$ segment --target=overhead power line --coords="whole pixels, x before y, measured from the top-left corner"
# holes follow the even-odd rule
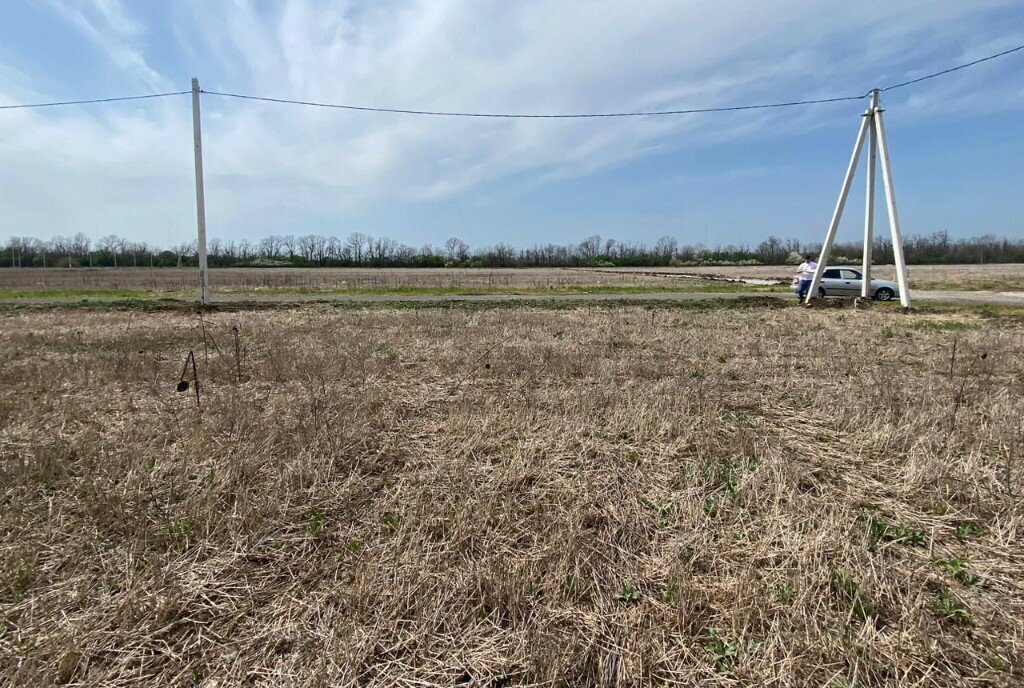
[[[924,76],[880,89],[880,91],[887,91],[913,84],[957,71],[1023,50],[1024,50],[1024,44],[1001,52],[950,68]]]
[[[116,102],[158,98],[188,94],[192,91],[181,91],[177,92],[172,92],[132,96],[128,96],[94,99],[51,102],[24,104],[0,105],[0,109],[17,109],[36,108],[60,106]]]
[[[280,98],[216,91],[203,90],[202,94],[247,100],[345,110],[448,117],[498,118],[507,119],[559,119],[614,118],[716,113],[790,107],[858,100],[868,97],[871,92],[860,95],[841,96],[828,98],[747,105],[667,110],[599,113],[551,114],[508,113],[491,113],[423,110],[362,106]],[[145,95],[24,104],[0,105],[0,109],[20,109],[116,102],[158,98],[189,94],[190,90]],[[1024,44],[1001,52],[910,80],[880,88],[882,92],[893,90],[941,76],[1024,50]]]
[[[749,105],[669,110],[604,113],[556,114],[492,113],[421,110],[360,106],[259,96],[253,95],[203,90],[204,94],[241,99],[275,103],[360,111],[450,117],[500,118],[513,119],[556,119],[611,118],[714,113],[777,108],[860,100],[870,95],[870,91],[862,95],[842,96],[829,98]],[[884,87],[879,91],[889,91],[957,71],[1022,50],[1024,45],[1014,48],[908,81]]]
[[[866,95],[848,96],[811,100],[752,105],[675,110],[604,113],[554,114],[488,113],[417,110],[361,106],[295,100],[204,90],[203,94],[267,102],[349,110],[449,117],[499,118],[514,119],[562,119],[585,118],[612,118],[709,113],[786,107],[863,99]]]

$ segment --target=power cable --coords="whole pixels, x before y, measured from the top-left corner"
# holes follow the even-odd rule
[[[360,106],[256,96],[252,95],[202,90],[203,94],[241,99],[276,103],[361,111],[451,117],[527,119],[611,118],[711,113],[785,107],[864,99],[868,95],[847,96],[821,99],[764,104],[737,106],[678,110],[601,113],[557,114],[478,113],[472,112],[432,111]]]
[[[450,117],[496,118],[511,119],[556,119],[613,118],[676,115],[729,112],[822,104],[863,99],[870,94],[762,104],[671,110],[604,113],[552,114],[487,113],[448,111],[436,111],[360,106],[259,96],[226,92],[203,90],[203,94],[256,101],[358,111]],[[23,104],[0,105],[0,110],[35,108],[142,100],[190,94],[191,90],[133,96]],[[880,88],[882,93],[941,76],[1024,50],[1024,44],[1004,51],[907,81]]]
[[[863,99],[871,94],[798,101],[751,105],[674,110],[606,113],[556,114],[473,113],[469,112],[432,111],[377,107],[358,106],[258,96],[243,94],[203,90],[204,94],[241,99],[275,103],[360,111],[451,117],[527,119],[613,118],[714,113],[810,105]],[[904,82],[882,88],[878,91],[889,91],[970,67],[981,63],[999,58],[1024,49],[1024,44],[1014,48]]]
[[[134,96],[129,96],[81,100],[37,103],[25,104],[0,105],[0,109],[22,109],[87,104],[104,103],[158,98],[188,94],[192,91],[180,91]]]
[[[1024,50],[1024,44],[1001,52],[947,69],[914,79],[879,89],[881,91],[887,91],[913,84],[940,76],[963,69],[1007,55],[1019,51]]]

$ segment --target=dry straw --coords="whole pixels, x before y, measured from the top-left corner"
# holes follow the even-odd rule
[[[1021,540],[1022,327],[1010,319],[800,310],[699,311],[630,309],[304,310],[213,314],[200,323],[192,313],[135,314],[49,311],[8,314],[0,323],[0,684],[215,686],[640,685],[917,686],[1011,685],[1020,683],[1024,604]],[[174,390],[184,355],[208,339],[222,344],[199,358],[203,405]]]

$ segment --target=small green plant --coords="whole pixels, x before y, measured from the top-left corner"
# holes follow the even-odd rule
[[[358,554],[362,548],[362,544],[359,540],[355,539],[349,539],[345,545],[346,550],[351,554]]]
[[[875,616],[875,610],[872,604],[865,594],[860,590],[858,584],[849,570],[842,568],[836,568],[831,571],[831,588],[840,600],[847,605],[855,616],[863,622]]]
[[[951,559],[944,559],[940,558],[935,560],[937,564],[945,568],[950,575],[960,583],[972,591],[978,591],[984,584],[984,579],[970,571],[965,566],[966,559],[962,556],[958,556]]]
[[[974,537],[979,537],[985,535],[987,531],[986,527],[979,523],[971,521],[958,521],[955,527],[955,534],[958,539],[965,541]]]
[[[711,640],[708,645],[708,649],[717,668],[720,672],[728,671],[733,666],[740,649],[739,643],[731,643],[727,641],[714,630],[711,630]]]
[[[565,338],[565,332],[561,330],[560,330],[556,332],[555,331],[554,338],[559,341],[563,341]]]
[[[398,353],[386,343],[375,343],[371,345],[371,352],[378,357],[393,360],[398,358]]]
[[[23,565],[18,568],[10,585],[10,589],[12,594],[15,599],[19,599],[29,589],[33,576],[33,570],[31,565]]]
[[[623,584],[615,596],[615,600],[627,603],[632,603],[637,602],[640,598],[640,594],[632,581],[628,580],[623,583]]]
[[[994,655],[988,655],[984,661],[989,667],[997,671],[1008,671],[1010,668],[1010,664],[1006,661],[999,657]]]
[[[741,654],[753,654],[761,645],[752,641],[728,641],[713,628],[710,632],[711,639],[707,646],[718,671],[725,672],[734,667]]]
[[[322,530],[327,520],[327,513],[322,508],[315,508],[306,513],[307,522],[305,528],[306,532],[310,535],[316,535]]]
[[[790,584],[781,584],[776,588],[775,593],[776,598],[781,602],[787,604],[793,601],[795,597],[795,590]]]
[[[658,528],[665,528],[671,523],[671,516],[678,510],[675,504],[671,502],[653,501],[651,505],[658,515]]]
[[[401,517],[399,514],[392,512],[388,512],[382,516],[382,522],[389,530],[396,531],[401,523]]]
[[[730,496],[734,497],[738,494],[739,490],[737,475],[739,468],[730,458],[722,458],[717,461],[705,464],[702,471],[705,478],[717,488],[725,490]]]
[[[563,589],[568,596],[573,597],[578,595],[580,591],[580,580],[575,574],[571,574],[565,578],[563,585]]]
[[[677,604],[680,599],[679,581],[676,579],[671,579],[668,583],[662,595],[662,600],[667,603],[672,604]]]
[[[932,607],[934,612],[943,620],[953,623],[970,621],[971,617],[971,613],[954,597],[943,589],[933,600]]]
[[[920,529],[903,524],[893,524],[888,522],[885,517],[880,514],[866,514],[865,518],[868,531],[869,548],[873,549],[881,542],[901,543],[913,546],[924,546],[926,541],[924,532]]]

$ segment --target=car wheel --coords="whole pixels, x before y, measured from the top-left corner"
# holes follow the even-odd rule
[[[886,288],[879,288],[875,293],[874,299],[881,301],[887,301],[891,300],[894,296],[893,290]]]
[[[824,298],[826,295],[825,289],[821,287],[819,287],[818,292],[818,298]]]

